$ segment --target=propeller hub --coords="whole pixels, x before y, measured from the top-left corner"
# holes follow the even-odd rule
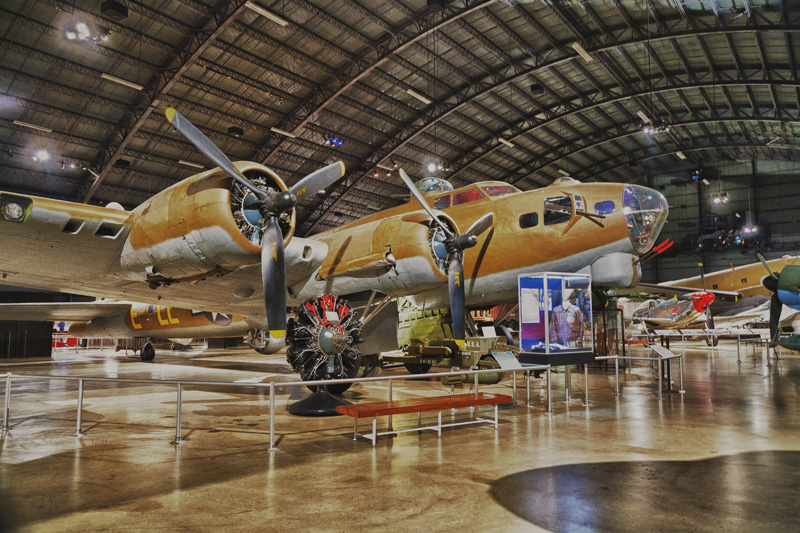
[[[261,207],[262,213],[266,215],[278,215],[289,210],[295,206],[297,199],[296,195],[295,195],[289,191],[285,191],[271,195],[263,200]]]
[[[453,236],[451,247],[457,250],[464,250],[473,247],[477,244],[477,236],[472,234],[464,234],[460,235]]]
[[[337,355],[342,352],[347,345],[348,336],[342,335],[336,330],[326,326],[321,329],[318,336],[318,341],[321,351],[327,355]]]
[[[777,291],[778,287],[778,279],[768,276],[763,281],[763,286],[768,290],[773,293]]]

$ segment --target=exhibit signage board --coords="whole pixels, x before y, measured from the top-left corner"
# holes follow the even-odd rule
[[[591,277],[587,274],[576,274],[547,272],[520,275],[518,280],[520,337],[521,363],[578,364],[586,361],[588,355],[593,356],[593,336],[591,298]],[[579,355],[583,356],[576,359],[570,355]],[[537,353],[546,357],[536,357]]]
[[[492,355],[499,365],[502,370],[519,370],[523,368],[517,359],[512,351],[493,351]]]

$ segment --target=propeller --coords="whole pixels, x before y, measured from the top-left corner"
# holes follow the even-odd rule
[[[255,206],[267,222],[261,238],[261,271],[266,313],[270,336],[274,339],[285,337],[286,317],[286,281],[283,238],[279,225],[280,216],[294,208],[299,197],[310,192],[315,193],[329,186],[344,175],[344,165],[340,160],[306,176],[288,190],[274,193],[262,190],[249,181],[234,165],[224,153],[189,121],[173,108],[167,108],[166,116],[170,123],[217,166],[246,188],[253,192],[257,200]]]
[[[463,274],[463,251],[476,245],[478,236],[493,225],[495,217],[494,213],[488,213],[476,220],[464,234],[456,234],[438,218],[422,194],[404,170],[400,168],[399,174],[406,185],[432,219],[443,230],[445,237],[444,243],[450,259],[447,270],[448,278],[448,293],[454,333],[454,338],[458,344],[462,345],[465,338],[465,292]]]
[[[770,332],[773,343],[777,342],[779,334],[779,324],[783,304],[795,309],[800,309],[800,265],[791,264],[784,266],[783,271],[774,273],[762,255],[758,253],[758,258],[769,274],[762,282],[763,286],[772,293],[770,301]]]
[[[714,324],[713,315],[711,309],[711,303],[709,302],[706,308],[705,315],[706,313],[706,329],[714,330]],[[703,263],[697,263],[700,270],[700,274],[703,291],[706,291],[706,288],[704,274],[704,267]]]

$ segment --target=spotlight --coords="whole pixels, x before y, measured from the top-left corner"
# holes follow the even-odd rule
[[[283,98],[281,97],[279,97],[278,101],[278,105],[281,106],[282,106],[284,102],[283,103]]]
[[[429,163],[427,166],[427,170],[430,172],[435,172],[437,167],[438,166],[434,163]]]
[[[42,149],[35,151],[33,158],[34,161],[43,162],[49,161],[50,155],[46,150]]]
[[[379,172],[377,171],[374,172],[374,177],[377,178],[379,177]]]
[[[230,126],[228,129],[228,134],[236,138],[240,138],[243,134],[244,133],[243,129],[235,126]]]
[[[109,40],[110,31],[105,28],[98,26],[96,27],[86,22],[78,20],[74,20],[64,28],[64,35],[68,41],[78,41],[91,43],[104,42]]]

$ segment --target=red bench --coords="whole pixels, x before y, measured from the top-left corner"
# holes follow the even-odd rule
[[[468,393],[456,395],[374,402],[337,406],[337,412],[354,418],[354,442],[360,436],[372,441],[372,446],[376,444],[377,436],[413,431],[434,430],[441,438],[441,428],[471,424],[490,423],[498,430],[498,405],[512,403],[512,398],[506,395],[489,393]],[[472,407],[478,407],[485,405],[494,405],[494,420],[476,417],[473,420],[443,424],[441,414],[442,410]],[[388,416],[414,412],[419,413],[419,426],[414,428],[399,430],[394,430],[377,433],[377,416]],[[421,426],[421,415],[422,411],[438,411],[438,422],[436,426]],[[358,419],[372,417],[372,434],[358,434]]]

